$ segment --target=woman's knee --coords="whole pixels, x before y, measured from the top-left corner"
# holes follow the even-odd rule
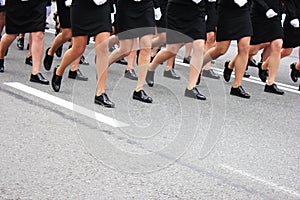
[[[283,42],[282,39],[278,39],[271,42],[271,49],[274,53],[274,50],[276,52],[280,52],[282,47]]]
[[[63,29],[62,32],[62,39],[65,41],[67,41],[72,38],[72,33],[71,29]]]

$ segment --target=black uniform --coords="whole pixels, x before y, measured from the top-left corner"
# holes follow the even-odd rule
[[[298,0],[285,0],[285,4],[287,12],[287,16],[284,23],[284,35],[285,35],[283,44],[283,48],[294,48],[300,46],[300,28],[296,28],[291,25],[290,22],[291,20],[296,19],[300,20],[300,1]]]
[[[191,0],[169,0],[167,8],[167,44],[186,43],[191,42],[198,39],[206,39],[205,11],[205,5],[204,0],[197,4]]]
[[[75,36],[93,36],[99,34],[97,33],[106,32],[111,32],[111,25],[110,6],[109,2],[107,2],[102,5],[96,5],[93,0],[74,0],[72,1],[71,12],[71,21],[72,35]]]
[[[155,28],[154,12],[153,8],[154,8],[153,0],[144,0],[140,1],[128,0],[118,0],[116,8],[117,8],[117,21],[116,19],[118,35],[119,39],[131,39],[155,33]]]
[[[253,28],[253,36],[251,39],[251,45],[260,44],[266,42],[270,42],[276,39],[284,38],[283,31],[281,24],[281,12],[282,8],[281,1],[279,0],[253,0],[253,3],[251,11],[251,17]],[[267,18],[266,13],[269,9],[273,9],[278,15],[272,18]]]
[[[165,31],[166,25],[166,18],[167,8],[168,0],[153,0],[154,4],[155,9],[156,8],[160,7],[161,11],[161,13],[162,15],[160,20],[156,21],[156,25],[158,29],[156,30],[160,33],[161,32],[165,32],[166,30]]]
[[[62,28],[71,28],[70,13],[70,7],[67,7],[65,4],[65,0],[56,0],[57,6],[57,10],[59,18],[60,26]]]
[[[7,0],[6,3],[5,7],[6,15],[6,33],[9,34],[15,34],[22,33],[35,32],[44,31],[45,27],[46,15],[46,5],[47,1],[45,0],[33,0],[29,1],[11,0]]]
[[[206,32],[216,32],[217,22],[217,4],[216,0],[214,1],[205,0],[205,12],[207,17],[206,24]]]
[[[252,36],[253,32],[252,27],[250,15],[250,4],[249,2],[244,5],[245,6],[239,7],[235,2],[234,4],[234,0],[220,0],[218,6],[218,14],[217,33],[216,40],[219,41],[237,40],[243,37],[250,36]]]

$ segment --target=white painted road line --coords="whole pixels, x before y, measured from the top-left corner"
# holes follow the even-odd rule
[[[280,185],[267,181],[261,178],[250,174],[241,170],[236,169],[230,166],[223,164],[220,165],[220,166],[225,169],[229,170],[235,173],[235,174],[239,174],[243,176],[253,180],[257,182],[259,182],[270,187],[275,190],[283,192],[293,196],[300,197],[300,194],[298,192]]]
[[[44,92],[28,86],[18,82],[5,82],[4,84],[11,87],[24,92],[40,98],[47,101],[78,113],[98,121],[104,123],[113,127],[126,127],[130,125],[99,113],[81,106],[65,100],[61,98],[54,96]]]
[[[286,91],[298,94],[300,94],[300,91],[298,91],[298,87],[293,86],[281,83],[276,82],[276,83],[279,87],[277,88],[279,88]],[[259,78],[251,76],[252,77],[247,78],[243,78],[243,82],[244,81],[255,83],[261,85],[265,85],[265,83],[261,82],[261,80]],[[183,61],[177,58],[174,60],[177,62],[175,63],[185,67],[189,67],[189,64],[183,63],[181,62]],[[217,74],[222,75],[223,75],[223,70],[218,68],[212,67],[211,68],[215,70]],[[232,75],[232,79],[233,78],[236,76]]]

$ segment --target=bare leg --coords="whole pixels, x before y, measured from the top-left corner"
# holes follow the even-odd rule
[[[178,44],[168,44],[166,45],[166,49],[161,51],[156,55],[154,59],[151,63],[149,67],[149,71],[155,71],[155,70],[159,64],[164,62],[169,59],[175,56],[179,50],[184,44],[182,43]]]
[[[300,46],[298,49],[298,56],[299,60],[296,65],[296,69],[299,70],[300,70]]]
[[[40,69],[42,61],[44,48],[44,33],[42,32],[35,32],[31,33],[32,40],[31,51],[32,57],[32,61],[33,65],[32,74],[34,74],[34,75],[40,72]]]
[[[271,42],[271,44],[270,49],[271,47],[271,53],[267,62],[267,64],[269,67],[269,72],[268,85],[272,85],[275,81],[276,76],[279,68],[281,54],[282,40],[283,39],[278,39]]]
[[[68,49],[65,53],[63,57],[62,61],[60,65],[57,69],[56,71],[56,75],[61,76],[63,75],[65,69],[73,62],[79,57],[82,55],[86,47],[88,36],[78,36],[72,38],[72,48]]]
[[[175,60],[175,56],[172,57],[168,59],[165,71],[167,71],[173,68],[173,67]]]
[[[119,43],[119,48],[112,52],[109,57],[109,65],[110,65],[130,54],[131,51],[133,46],[133,40],[135,39],[126,39],[124,40],[120,40]]]
[[[138,62],[138,81],[136,89],[137,92],[143,89],[144,84],[147,73],[148,68],[150,61],[151,44],[153,35],[146,35],[140,38],[140,52]]]
[[[79,66],[79,64],[81,56],[77,58],[72,64],[71,71],[75,71],[78,70]]]
[[[72,30],[69,28],[62,28],[62,32],[59,33],[55,38],[51,46],[51,47],[48,52],[48,55],[53,56],[56,50],[62,45],[70,39],[71,39],[72,35]]]
[[[286,57],[290,55],[291,55],[291,54],[293,50],[293,48],[282,48],[281,51],[281,59]]]
[[[250,45],[250,37],[242,37],[238,42],[238,53],[232,64],[235,68],[235,78],[234,82],[233,87],[236,88],[242,84],[242,78],[245,72],[247,65],[249,53]]]
[[[137,39],[134,39],[133,42],[132,50],[128,56],[128,61],[127,70],[135,69],[134,68],[134,63],[136,55],[137,49]]]
[[[193,43],[186,43],[185,46],[185,54],[184,58],[188,58],[191,54],[191,52],[193,48],[194,44],[193,46]]]
[[[0,45],[0,59],[4,59],[4,57],[5,53],[14,40],[16,39],[17,35],[18,34],[4,34],[4,35],[1,40]]]
[[[163,33],[159,33],[158,32],[157,37],[153,38],[152,41],[152,48],[158,47],[163,44],[165,43],[166,39],[166,32],[161,32]]]
[[[205,48],[204,46],[205,51],[207,51],[212,48],[214,47],[215,43],[216,33],[214,32],[210,32],[208,33],[207,34],[207,39],[205,43]],[[211,63],[210,62],[208,63],[204,66],[204,70],[209,70],[211,66]]]
[[[203,40],[196,40],[192,42],[193,53],[191,58],[190,67],[190,71],[188,87],[186,87],[190,90],[194,88],[198,79],[203,63],[204,45],[205,41]]]
[[[107,80],[108,64],[108,51],[109,39],[110,33],[108,32],[104,32],[102,33],[101,33],[96,36],[95,44],[96,56],[97,54],[96,67],[98,76],[98,80],[97,85],[98,86],[97,95],[98,96],[105,92],[106,80]]]
[[[203,61],[203,65],[205,65],[212,60],[213,60],[225,54],[227,51],[230,45],[231,41],[220,41],[222,42],[217,42],[215,47],[214,47],[210,49],[205,53]]]

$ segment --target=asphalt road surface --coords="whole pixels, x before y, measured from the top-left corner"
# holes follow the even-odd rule
[[[162,77],[164,65],[159,67],[156,73],[154,88],[145,87],[145,91],[154,99],[153,104],[145,104],[132,100],[132,94],[136,82],[123,77],[125,66],[116,63],[110,67],[107,85],[107,94],[117,104],[115,109],[106,109],[93,103],[96,85],[93,44],[89,45],[85,53],[89,66],[80,65],[81,71],[90,78],[87,82],[68,79],[66,69],[60,93],[54,93],[51,87],[29,82],[31,67],[23,63],[27,52],[18,50],[15,41],[10,48],[5,63],[5,73],[0,75],[0,199],[210,199],[214,200],[219,199],[300,199],[300,130],[299,126],[300,108],[299,82],[294,84],[289,77],[289,65],[299,59],[295,50],[291,56],[282,60],[276,81],[285,94],[280,96],[263,92],[264,85],[258,78],[256,68],[249,67],[250,78],[244,79],[243,86],[251,95],[251,100],[243,99],[229,95],[233,77],[228,84],[223,79],[215,80],[204,78],[198,89],[207,97],[207,101],[198,101],[183,96],[189,73],[188,65],[182,64],[183,49],[178,55],[175,69],[181,77],[180,81]],[[228,53],[214,62],[213,67],[221,75],[224,61],[232,58],[236,51],[236,46],[233,42]],[[45,48],[50,45],[54,37],[51,30],[45,34]],[[53,68],[47,73],[42,67],[42,72],[50,81]],[[53,66],[58,65],[62,59],[56,57]],[[65,52],[68,45],[64,45]],[[255,57],[259,61],[259,55]]]

